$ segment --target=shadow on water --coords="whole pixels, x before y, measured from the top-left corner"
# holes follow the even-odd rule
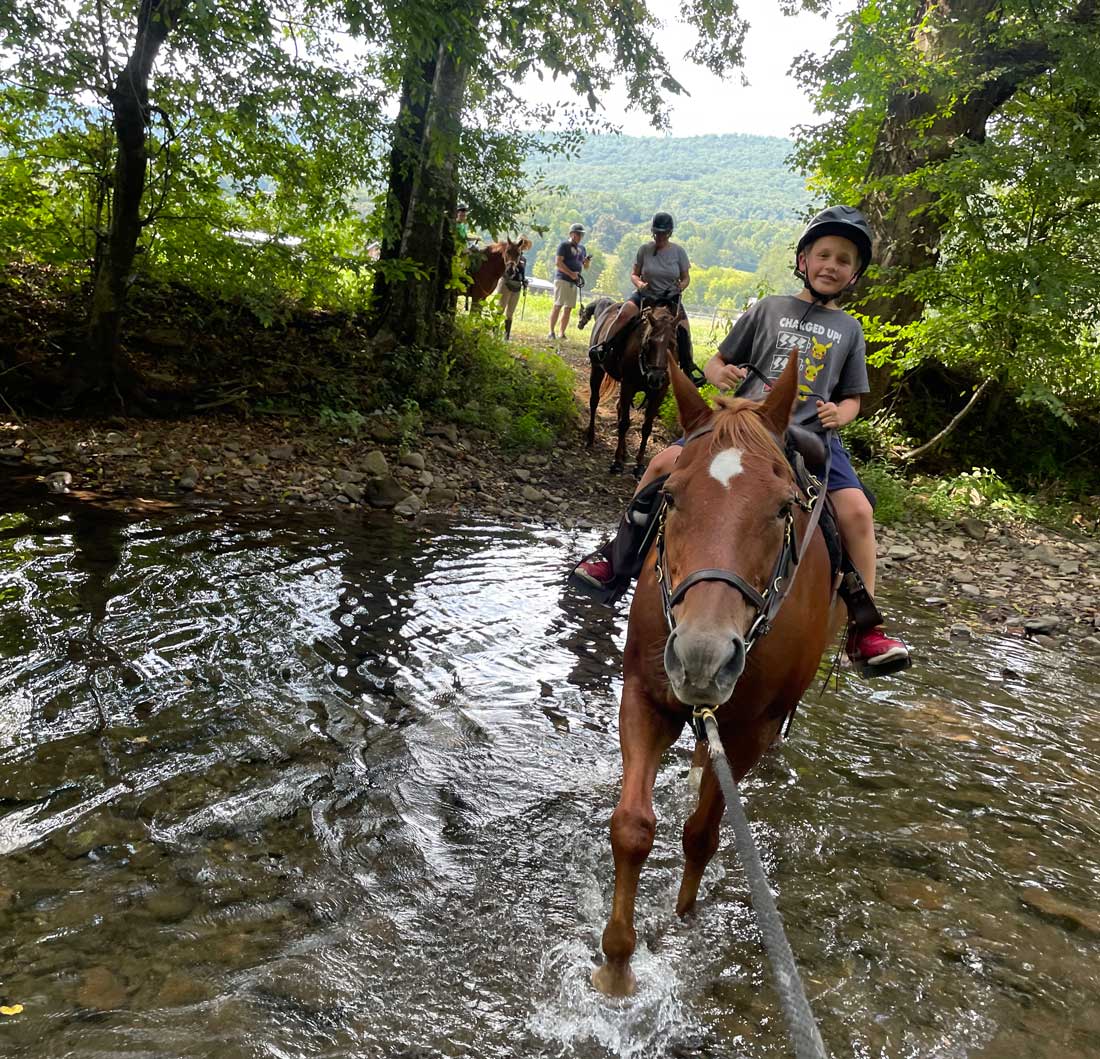
[[[595,997],[588,983],[606,913],[612,868],[606,833],[620,768],[615,727],[623,617],[560,593],[564,570],[591,540],[486,523],[417,525],[179,511],[155,520],[65,506],[21,504],[0,515],[0,1001],[24,1008],[0,1019],[0,1053],[15,1056],[315,1057],[786,1056],[787,1044],[733,852],[724,849],[707,875],[699,914],[688,924],[674,918],[681,822],[689,809],[686,739],[672,751],[656,785],[659,834],[639,892],[639,996],[613,1005]],[[837,1056],[1085,1056],[1100,1051],[1100,1015],[1080,999],[1097,993],[1098,778],[1097,667],[998,638],[963,647],[940,638],[937,614],[916,600],[888,600],[922,657],[906,679],[871,687],[852,679],[804,705],[791,740],[746,783],[749,811],[827,1042]]]

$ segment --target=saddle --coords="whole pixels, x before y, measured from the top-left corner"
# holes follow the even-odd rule
[[[612,338],[593,343],[589,349],[589,358],[594,367],[601,368],[617,379],[618,362],[629,336],[640,326],[642,318],[640,315],[633,318]]]

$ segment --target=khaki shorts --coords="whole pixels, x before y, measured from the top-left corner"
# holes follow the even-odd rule
[[[576,306],[578,298],[579,289],[576,284],[569,280],[557,279],[554,284],[554,305],[571,308]]]

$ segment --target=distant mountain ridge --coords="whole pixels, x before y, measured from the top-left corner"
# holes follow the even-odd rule
[[[804,178],[786,164],[794,143],[787,138],[731,134],[688,137],[640,137],[599,135],[588,138],[576,157],[553,164],[550,175],[568,186],[573,197],[586,198],[592,195],[615,197],[639,221],[658,209],[681,214],[684,221],[772,220],[795,221],[808,199]]]
[[[648,237],[648,225],[658,209],[672,213],[676,222],[675,240],[686,247],[693,267],[734,269],[752,274],[772,248],[789,244],[810,199],[804,178],[786,164],[794,143],[787,138],[734,134],[686,137],[638,137],[597,134],[588,138],[573,158],[530,159],[527,168],[533,182],[537,174],[546,184],[564,187],[564,192],[537,195],[532,219],[547,235],[535,238],[531,258],[539,275],[551,275],[555,248],[572,223],[579,220],[587,226],[586,245],[596,253],[591,279],[608,269],[605,285],[612,290],[630,290],[627,276],[638,245]]]

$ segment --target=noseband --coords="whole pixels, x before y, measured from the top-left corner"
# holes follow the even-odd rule
[[[759,591],[738,573],[722,568],[704,568],[689,574],[673,590],[668,579],[665,543],[665,524],[667,505],[663,504],[656,536],[656,559],[655,574],[661,593],[665,618],[670,634],[676,626],[673,610],[693,585],[705,582],[722,582],[736,588],[755,610],[756,616],[744,639],[747,653],[758,640],[768,632],[793,582],[797,567],[819,521],[826,493],[823,482],[827,482],[830,459],[827,454],[824,477],[822,482],[810,476],[813,483],[808,493],[808,502],[795,495],[787,509],[783,543],[764,591]],[[800,547],[795,537],[793,509],[794,505],[811,514]],[[685,439],[684,446],[714,430],[712,422],[691,434]]]

